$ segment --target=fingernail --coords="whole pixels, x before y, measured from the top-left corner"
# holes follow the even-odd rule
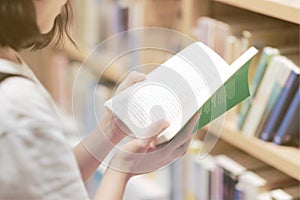
[[[136,76],[145,76],[145,74],[137,71],[132,71],[133,75]]]
[[[136,74],[137,78],[141,79],[145,79],[146,78],[146,74],[140,73],[138,72],[137,76]]]
[[[156,150],[156,141],[155,140],[157,139],[154,139],[150,144],[150,148],[154,150],[155,148]]]

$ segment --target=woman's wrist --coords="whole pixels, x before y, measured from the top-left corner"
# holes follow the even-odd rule
[[[93,132],[91,132],[88,136],[83,139],[83,141],[76,146],[73,151],[79,165],[83,180],[85,180],[90,177],[90,176],[104,160],[105,158],[114,147],[118,143],[126,136],[124,134],[114,130],[112,126],[112,117],[109,112],[99,123],[99,126],[96,127]],[[117,130],[119,129],[114,129]]]
[[[118,177],[120,181],[125,182],[123,183],[127,183],[133,176],[133,174],[125,172],[120,171],[116,169],[111,168],[107,168],[107,173],[115,174],[113,175],[117,177]]]
[[[106,136],[106,138],[114,144],[116,144],[120,142],[126,135],[124,133],[118,125],[113,116],[111,112],[108,112],[101,120],[99,125],[100,127],[96,128],[97,130],[100,128],[100,130],[99,131]]]
[[[101,181],[100,186],[96,194],[94,199],[102,199],[119,200],[123,198],[123,195],[127,184],[131,177],[131,175],[108,167]]]

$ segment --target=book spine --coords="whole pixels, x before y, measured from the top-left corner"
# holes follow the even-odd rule
[[[217,166],[215,171],[214,172],[212,177],[213,181],[212,182],[214,186],[215,190],[213,191],[215,191],[212,196],[214,200],[215,199],[222,199],[223,195],[223,189],[224,191],[223,186],[224,188],[223,181],[223,168],[221,166]]]
[[[202,166],[202,175],[201,180],[202,178],[202,184],[201,182],[202,187],[201,187],[203,191],[201,193],[201,197],[198,199],[209,200],[209,171],[204,167],[206,166]]]
[[[290,106],[279,128],[274,138],[273,142],[276,144],[281,144],[285,142],[285,138],[287,135],[288,134],[293,134],[287,131],[290,125],[293,120],[296,120],[296,123],[299,123],[299,113],[300,95],[300,88],[298,88],[298,90],[294,97]],[[294,119],[292,118],[296,117],[296,119]],[[300,124],[296,125],[299,126],[299,125]],[[298,128],[299,130],[299,127]]]
[[[230,188],[231,186],[230,173],[229,171],[223,168],[223,191],[222,196],[223,198],[221,199],[225,200],[230,199]]]
[[[197,182],[196,178],[197,170],[195,163],[195,161],[198,157],[193,152],[189,152],[186,157],[187,161],[187,164],[186,168],[188,173],[187,174],[187,178],[185,192],[185,198],[183,199],[190,200],[195,200],[196,198],[196,186]]]
[[[210,189],[209,185],[210,183],[209,179],[210,179],[209,171],[206,165],[207,165],[207,162],[209,162],[209,157],[205,158],[207,159],[200,160],[196,160],[195,162],[196,172],[196,180],[197,182],[195,184],[197,187],[196,191],[195,189],[196,199],[206,200],[209,200]]]
[[[238,182],[238,176],[235,176],[231,174],[230,176],[230,180],[229,195],[229,199],[234,199],[235,197],[235,188]]]
[[[255,96],[259,85],[261,82],[263,76],[265,72],[267,67],[274,55],[279,55],[279,50],[273,48],[267,47],[265,47],[263,51],[263,54],[261,59],[258,64],[257,70],[256,70],[254,78],[253,78],[251,90],[253,96]]]
[[[288,66],[286,72],[289,72],[284,74],[283,74],[281,78],[276,81],[273,86],[270,96],[266,105],[262,116],[256,131],[255,136],[258,137],[259,137],[263,129],[266,124],[266,122],[269,117],[271,112],[279,98],[283,90],[283,89],[287,83],[288,79],[290,75],[294,71],[290,68]]]
[[[287,60],[285,57],[281,56],[276,56],[271,61],[265,76],[264,76],[259,88],[258,89],[257,94],[254,99],[248,114],[244,125],[242,130],[246,135],[250,135],[254,136],[258,129],[259,124],[260,122],[269,98],[270,98],[272,87],[273,89],[274,85],[278,80],[283,79],[287,79],[288,75],[290,72],[290,70],[287,70],[289,65],[286,64]]]
[[[201,128],[225,112],[229,110],[236,105],[249,96],[248,82],[247,82],[249,66],[252,59],[250,59],[237,73],[225,82],[224,87],[219,88],[212,96],[209,100],[204,103],[200,110],[202,113],[197,128],[197,130]],[[224,102],[224,96],[226,93],[226,99]]]
[[[183,158],[180,158],[170,166],[170,174],[171,192],[171,199],[174,200],[180,200],[184,198],[183,189],[184,182],[183,171]]]
[[[246,118],[247,114],[250,109],[252,101],[256,94],[257,89],[267,68],[270,61],[273,56],[279,54],[279,50],[268,47],[265,47],[263,50],[262,54],[258,63],[254,78],[253,78],[250,90],[251,94],[251,97],[247,99],[243,105],[242,106],[238,122],[238,126],[240,130],[241,130]]]
[[[234,200],[242,200],[244,199],[243,194],[243,184],[241,184],[240,182],[235,186],[234,193]]]
[[[295,93],[298,86],[299,74],[298,74],[293,71],[292,71],[284,88],[281,95],[276,103],[272,112],[260,137],[263,141],[268,141],[272,140],[275,133],[280,123],[279,123],[282,119],[284,114],[288,107],[289,103],[292,99],[292,98]]]
[[[209,200],[212,199],[212,187],[214,187],[212,184],[212,177],[213,171],[209,170],[208,171],[208,198]]]

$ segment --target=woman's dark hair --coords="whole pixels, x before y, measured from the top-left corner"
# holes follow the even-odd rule
[[[69,35],[67,30],[68,24],[71,19],[72,10],[69,2],[65,5],[62,12],[55,20],[54,26],[50,32],[46,34],[41,34],[38,27],[36,20],[36,13],[34,5],[32,0],[0,0],[0,47],[10,47],[16,50],[30,48],[35,50],[44,48],[52,42],[55,46],[59,45],[66,36],[73,42]]]

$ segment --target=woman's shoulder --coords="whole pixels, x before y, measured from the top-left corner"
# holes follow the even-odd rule
[[[12,75],[9,75],[4,79],[0,82],[0,86],[1,96],[4,95],[7,97],[13,98],[18,97],[21,95],[28,96],[34,95],[34,97],[41,97],[38,89],[38,85],[33,81],[26,77],[18,75],[10,74]]]
[[[34,108],[44,109],[49,111],[52,110],[51,107],[48,97],[46,96],[40,86],[35,82],[25,77],[19,76],[14,76],[14,75],[7,78],[0,83],[0,95],[1,101],[6,102],[8,106],[9,105],[15,108],[14,110],[17,110],[22,111],[27,108],[33,109]]]
[[[14,127],[19,127],[24,125],[22,122],[26,121],[27,127],[25,128],[34,128],[30,126],[37,126],[37,125],[45,127],[50,126],[57,129],[61,128],[54,109],[49,100],[37,83],[27,78],[19,76],[11,76],[0,82],[0,108],[1,127],[11,127],[12,124],[15,124]]]
[[[66,144],[55,112],[48,100],[48,98],[37,83],[26,78],[17,76],[13,76],[6,79],[0,83],[0,146],[4,148],[0,153],[0,158],[5,165],[0,174],[0,184],[3,188],[0,192],[0,199],[7,196],[10,199],[22,198],[23,199],[39,199],[43,198],[52,199],[61,199],[65,198],[72,199],[88,199],[81,180],[80,175],[76,161],[70,149]],[[18,193],[14,192],[18,189]]]

